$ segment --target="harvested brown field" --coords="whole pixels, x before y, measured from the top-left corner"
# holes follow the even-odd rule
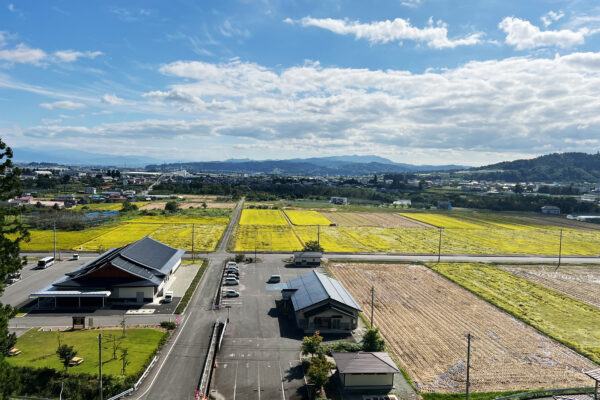
[[[140,210],[162,210],[165,208],[166,202],[152,202],[141,207],[140,206]],[[207,208],[233,208],[235,205],[235,203],[215,203],[206,201]],[[185,203],[180,203],[179,206],[181,209],[198,208],[202,208],[202,202],[187,202]]]
[[[560,227],[568,229],[591,230],[600,230],[600,224],[596,224],[592,223],[573,220],[568,219],[556,216],[515,216],[515,218],[520,219],[524,221],[544,225]]]
[[[334,223],[339,226],[348,227],[375,227],[398,228],[433,228],[431,225],[402,216],[397,214],[389,213],[352,212],[321,212],[321,214]]]
[[[480,392],[573,387],[589,385],[589,380],[581,371],[596,368],[595,364],[568,348],[544,336],[533,328],[505,313],[422,265],[378,264],[330,264],[329,268],[335,278],[340,280],[360,305],[366,318],[370,320],[370,282],[374,285],[375,293],[374,325],[380,328],[388,350],[413,381],[419,390],[427,392],[460,392],[464,390],[466,375],[466,333],[472,333],[471,372],[471,390]]]
[[[549,288],[575,299],[600,309],[600,266],[595,266],[562,265],[555,273],[556,266],[552,265],[505,265],[500,268],[515,275]]]

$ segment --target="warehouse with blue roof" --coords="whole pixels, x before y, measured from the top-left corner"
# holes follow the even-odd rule
[[[287,305],[288,309],[294,313],[297,326],[306,333],[312,333],[316,331],[323,333],[349,333],[357,327],[358,313],[362,311],[357,303],[340,282],[321,273],[314,271],[308,273],[292,279],[286,282],[282,291],[283,300]]]

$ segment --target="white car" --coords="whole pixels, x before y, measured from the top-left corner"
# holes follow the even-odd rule
[[[226,267],[231,267],[238,268],[238,266],[236,262],[230,261],[228,263],[227,261]]]
[[[224,283],[222,284],[227,285],[237,285],[239,284],[239,280],[235,278],[225,278]]]
[[[238,291],[232,290],[225,290],[223,293],[223,297],[227,297],[225,298],[232,297],[239,297],[240,295]]]

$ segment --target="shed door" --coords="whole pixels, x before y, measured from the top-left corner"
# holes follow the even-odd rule
[[[144,292],[136,292],[136,298],[138,303],[143,303],[144,299]]]

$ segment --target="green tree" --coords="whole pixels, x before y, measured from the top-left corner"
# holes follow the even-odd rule
[[[314,385],[317,393],[321,391],[323,386],[329,381],[329,372],[331,368],[331,364],[327,361],[325,357],[315,357],[311,360],[309,368],[307,370],[307,374],[308,381]]]
[[[317,331],[311,336],[307,336],[303,338],[302,343],[302,354],[309,354],[312,356],[316,355],[323,354],[323,350],[322,349],[321,344],[323,337],[319,335],[319,331]]]
[[[121,358],[122,364],[122,375],[126,375],[126,368],[130,363],[130,361],[128,359],[128,351],[126,348],[122,350],[120,360]]]
[[[73,358],[77,355],[77,351],[76,350],[75,351],[73,346],[69,346],[65,344],[63,344],[58,347],[56,353],[63,364],[65,368],[65,372],[67,372],[70,363]]]
[[[323,252],[324,250],[322,246],[316,241],[307,241],[304,246],[302,250],[302,251],[313,252]]]
[[[128,200],[127,200],[122,203],[122,209],[121,209],[123,212],[134,211],[138,210],[138,206],[132,203]]]
[[[175,212],[179,210],[179,205],[177,201],[168,201],[165,206],[165,210],[171,212]]]
[[[514,188],[514,190],[513,188],[514,193],[519,194],[523,193],[524,190],[522,186],[518,183],[517,183]]]
[[[16,207],[0,206],[0,296],[3,292],[4,284],[8,282],[9,277],[20,270],[26,264],[26,259],[19,256],[21,242],[29,239],[29,234],[19,219],[20,209]],[[13,370],[6,361],[5,358],[10,350],[16,344],[16,334],[9,334],[8,327],[8,320],[16,315],[16,310],[9,305],[0,304],[0,399],[4,398],[15,389],[15,379],[12,379]],[[20,195],[19,169],[14,167],[12,162],[13,152],[0,138],[0,201],[6,201]]]
[[[369,328],[363,337],[362,341],[363,351],[374,352],[385,351],[385,343],[379,332],[379,328]]]
[[[204,210],[205,208],[206,210],[207,206],[206,202],[202,202],[201,205]]]

